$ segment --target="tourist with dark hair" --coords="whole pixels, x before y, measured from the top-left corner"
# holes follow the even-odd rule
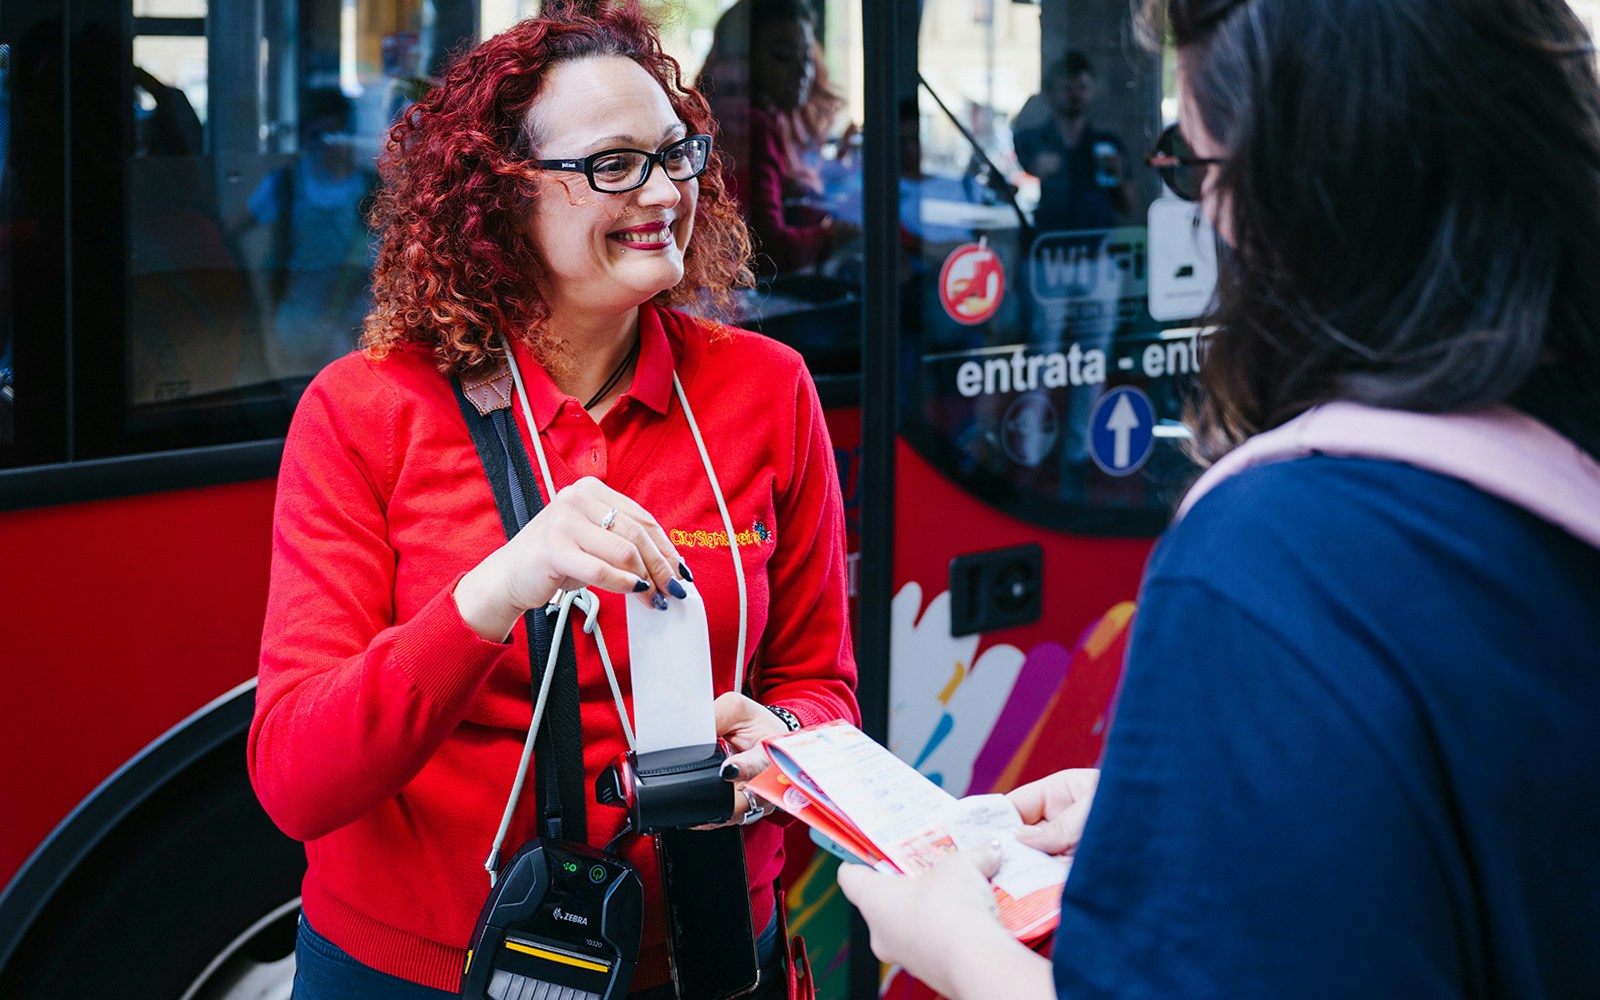
[[[1151,160],[1174,191],[1199,201],[1224,243],[1208,353],[1190,420],[1203,473],[1149,564],[1101,772],[1062,772],[1012,793],[1038,847],[1076,850],[1050,960],[1016,945],[991,914],[990,857],[954,858],[915,880],[844,866],[838,881],[872,926],[874,950],[952,997],[1588,997],[1600,995],[1600,795],[1600,306],[1600,90],[1592,40],[1564,0],[1156,0],[1154,13],[1176,43],[1181,132],[1169,129]]]
[[[271,581],[249,751],[250,776],[268,815],[307,848],[295,1000],[457,996],[475,923],[491,887],[484,870],[531,721],[530,652],[524,614],[586,587],[596,602],[604,648],[572,618],[583,799],[561,817],[597,849],[613,843],[629,814],[594,801],[595,779],[634,739],[626,718],[645,672],[630,654],[628,600],[645,616],[694,599],[705,602],[717,732],[737,751],[727,796],[743,836],[762,997],[785,995],[773,885],[783,865],[782,831],[742,787],[762,756],[755,743],[807,723],[857,718],[848,626],[842,506],[831,446],[813,383],[797,353],[771,340],[678,311],[679,304],[707,307],[749,282],[747,234],[721,181],[707,103],[686,84],[638,5],[545,2],[541,14],[465,52],[392,128],[375,212],[382,238],[361,350],[328,365],[305,391],[287,438],[277,490]],[[643,937],[629,995],[672,998],[660,873],[648,838],[624,836],[614,844],[644,881]],[[519,530],[506,528],[467,421],[502,416],[502,447],[528,455],[541,508]],[[509,851],[544,829],[531,787],[507,818]]]

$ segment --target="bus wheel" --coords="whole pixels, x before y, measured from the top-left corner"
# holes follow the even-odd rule
[[[293,949],[300,911],[300,900],[297,896],[252,925],[226,946],[180,1000],[287,1000],[292,992],[295,963]]]
[[[0,997],[116,997],[120,1000],[227,1000],[287,998],[293,975],[293,952],[301,880],[305,866],[303,847],[274,828],[258,804],[246,774],[243,732],[220,741],[156,785],[100,836],[57,882],[0,972]]]

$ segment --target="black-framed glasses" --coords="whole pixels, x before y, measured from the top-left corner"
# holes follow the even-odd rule
[[[1192,202],[1201,201],[1206,168],[1224,163],[1222,159],[1197,157],[1182,133],[1177,123],[1166,126],[1160,134],[1154,146],[1144,159],[1147,165],[1156,168],[1165,184],[1179,197]]]
[[[712,137],[704,134],[695,134],[673,143],[655,153],[629,148],[608,149],[575,159],[534,160],[535,164],[544,169],[585,173],[592,190],[604,193],[620,193],[634,190],[646,183],[654,166],[658,163],[672,181],[686,181],[699,176],[707,167],[712,146]]]

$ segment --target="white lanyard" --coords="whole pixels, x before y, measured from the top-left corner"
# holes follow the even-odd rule
[[[569,592],[558,591],[545,611],[558,613],[552,642],[516,777],[486,866],[493,886],[497,873],[500,848],[509,829],[516,803],[520,798],[553,675],[560,643],[572,605],[577,604],[587,617],[582,630],[594,636],[629,748],[638,751],[633,730],[598,621],[599,601],[587,587]],[[734,527],[707,450],[685,392],[674,370],[673,384],[701,458],[725,528],[732,557],[739,600],[739,617],[733,692],[742,692],[747,630],[747,591]],[[509,344],[502,335],[500,339],[535,451],[548,498],[553,503],[556,491],[521,374]]]

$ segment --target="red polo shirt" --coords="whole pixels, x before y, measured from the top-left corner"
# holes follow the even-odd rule
[[[490,489],[448,380],[437,371],[430,348],[409,345],[376,362],[353,354],[329,366],[310,385],[291,424],[278,485],[271,584],[248,759],[262,805],[284,831],[308,844],[303,908],[315,929],[368,966],[440,989],[457,989],[470,935],[489,888],[483,868],[513,777],[531,712],[527,639],[520,622],[507,644],[483,641],[461,619],[450,594],[460,576],[506,540]],[[674,367],[687,393],[733,519],[748,592],[747,684],[756,700],[789,708],[804,722],[858,718],[847,620],[843,518],[835,461],[814,387],[797,353],[757,334],[707,324],[648,304],[640,309],[640,355],[631,387],[598,424],[518,345],[517,356],[557,489],[590,474],[637,501],[662,523],[690,568],[708,609],[714,681],[719,694],[733,686],[738,604],[731,553],[707,476],[671,382]],[[595,644],[580,633],[576,639],[587,785],[626,745]],[[638,837],[623,842],[646,885],[644,945],[634,983],[639,988],[666,980],[664,913],[652,848]],[[772,910],[771,883],[782,867],[781,830],[765,821],[745,830],[753,911],[759,926]],[[599,592],[608,649],[632,711],[624,596]],[[589,843],[604,845],[621,827],[624,813],[589,803]],[[515,813],[506,851],[535,834],[531,793]],[[531,460],[534,451],[518,405],[513,407]]]

